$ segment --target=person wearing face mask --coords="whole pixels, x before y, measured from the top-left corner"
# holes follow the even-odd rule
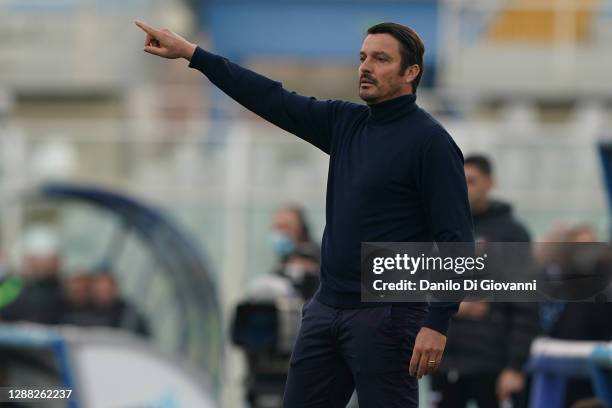
[[[274,398],[280,401],[283,394],[291,352],[280,345],[294,342],[281,339],[281,333],[298,333],[300,312],[304,303],[312,298],[319,285],[320,249],[311,239],[309,227],[303,209],[295,205],[287,205],[276,210],[272,218],[271,231],[271,244],[279,260],[271,273],[259,277],[253,281],[244,300],[237,304],[234,314],[232,332],[234,343],[243,349],[247,364],[247,374],[245,379],[246,391],[245,398],[251,407],[271,406],[264,401]],[[287,305],[297,306],[290,311]],[[269,340],[267,347],[261,345]]]
[[[271,236],[271,242],[274,250],[282,263],[288,255],[300,248],[307,248],[311,251],[315,251],[317,259],[320,258],[320,250],[317,244],[311,239],[310,229],[305,216],[304,210],[300,207],[296,205],[288,205],[280,208],[276,211],[272,219]]]

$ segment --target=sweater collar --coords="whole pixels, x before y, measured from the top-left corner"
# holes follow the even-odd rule
[[[408,94],[384,101],[377,104],[369,105],[370,113],[370,120],[372,123],[379,124],[390,122],[401,118],[417,108],[416,101],[416,94]]]

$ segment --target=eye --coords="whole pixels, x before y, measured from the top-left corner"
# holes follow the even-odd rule
[[[361,63],[362,62],[365,60],[365,56],[362,55],[362,57],[361,55],[359,59]]]

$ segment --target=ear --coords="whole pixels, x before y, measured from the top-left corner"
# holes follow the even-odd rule
[[[421,71],[419,65],[415,64],[410,66],[409,66],[406,70],[404,74],[404,78],[407,83],[410,83],[414,81],[417,77]]]

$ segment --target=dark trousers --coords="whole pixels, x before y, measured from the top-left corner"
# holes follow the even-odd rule
[[[344,408],[349,400],[353,390],[357,390],[359,406],[369,408],[385,407],[417,408],[418,404],[418,381],[408,373],[409,363],[415,338],[425,318],[427,311],[426,307],[414,307],[408,304],[387,305],[358,309],[338,309],[323,304],[313,299],[304,308],[301,328],[292,355],[283,404],[283,408]]]

